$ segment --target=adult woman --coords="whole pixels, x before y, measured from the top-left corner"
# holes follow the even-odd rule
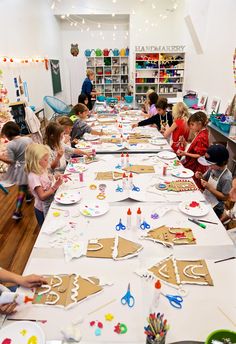
[[[86,72],[86,76],[87,76],[83,83],[81,93],[85,94],[88,98],[88,102],[87,106],[89,110],[92,110],[92,97],[97,95],[98,93],[94,91],[92,91],[93,87],[92,81],[94,80],[94,76],[95,76],[93,71],[89,69]]]

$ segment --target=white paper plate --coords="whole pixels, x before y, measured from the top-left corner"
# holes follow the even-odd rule
[[[109,205],[107,202],[101,201],[93,202],[95,201],[88,201],[80,204],[79,209],[82,215],[90,217],[95,217],[100,216],[106,213],[109,209]]]
[[[164,140],[160,139],[151,139],[150,142],[151,144],[159,146],[163,146],[167,144],[168,143]]]
[[[175,159],[176,158],[176,154],[174,152],[168,151],[160,151],[162,152],[158,152],[157,155],[159,158],[163,159],[167,159],[167,160],[171,159]]]
[[[100,139],[100,136],[96,135],[88,134],[90,133],[86,133],[83,135],[83,139],[86,141],[94,141]]]
[[[76,143],[76,148],[84,150],[86,149],[90,149],[92,148],[92,144],[84,141],[80,141],[77,145]]]
[[[80,163],[76,163],[70,164],[70,163],[67,165],[66,172],[75,173],[79,173],[83,172],[89,168],[85,165]]]
[[[69,193],[68,191],[62,192],[58,192],[54,199],[58,203],[67,205],[76,203],[80,201],[81,197],[80,193],[77,191],[72,191],[72,189]]]
[[[202,202],[196,201],[184,201],[179,204],[179,209],[184,213],[191,216],[195,216],[199,217],[208,214],[208,213],[210,209],[209,205],[206,204]],[[190,206],[192,202],[198,203],[198,206],[192,207],[194,206]]]
[[[45,344],[45,336],[42,330],[36,323],[28,321],[21,321],[19,322],[14,322],[11,324],[2,328],[0,331],[0,343],[4,343],[5,338],[6,339],[10,339],[12,341],[8,341],[12,344],[26,344],[30,343]],[[30,338],[32,338],[32,341],[30,341]],[[36,337],[35,339],[31,337]]]
[[[172,172],[172,175],[178,178],[190,178],[194,176],[194,172],[192,170],[188,169],[178,169],[180,170],[176,170]]]

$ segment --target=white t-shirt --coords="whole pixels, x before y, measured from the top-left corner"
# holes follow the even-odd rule
[[[41,175],[38,175],[32,172],[31,171],[28,175],[28,184],[31,191],[35,199],[35,205],[34,203],[35,208],[41,211],[43,211],[43,201],[40,200],[35,190],[36,187],[40,186],[42,187],[44,191],[48,191],[50,188],[52,184],[52,180],[50,180],[50,178],[47,172],[45,172]]]

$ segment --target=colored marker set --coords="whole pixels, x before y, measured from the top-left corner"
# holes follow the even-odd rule
[[[156,313],[158,314],[153,313],[148,315],[150,316],[147,318],[148,326],[144,327],[144,332],[147,336],[146,343],[149,344],[164,344],[165,342],[166,334],[169,329],[169,326],[166,319],[164,321],[164,314]]]

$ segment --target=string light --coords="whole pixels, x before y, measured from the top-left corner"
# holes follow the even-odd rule
[[[152,9],[155,9],[156,7],[154,3],[152,3]]]
[[[133,16],[134,14],[135,16],[135,12],[136,13],[134,9],[132,11]]]
[[[112,0],[113,3],[116,3],[116,0]]]
[[[82,22],[82,24],[85,24],[85,21],[83,17]]]
[[[37,57],[26,57],[22,58],[10,57],[2,56],[4,57],[0,57],[0,62],[7,63],[7,62],[14,63],[27,63],[32,62],[34,63],[45,62],[46,59],[45,58]]]
[[[55,2],[53,2],[51,6],[52,11],[55,7]]]
[[[115,13],[112,13],[112,17],[115,17]]]
[[[101,28],[101,24],[99,22],[97,26],[99,28]]]
[[[65,15],[61,15],[61,19],[65,19]]]
[[[118,29],[117,28],[116,24],[115,26],[114,24],[114,30]]]

